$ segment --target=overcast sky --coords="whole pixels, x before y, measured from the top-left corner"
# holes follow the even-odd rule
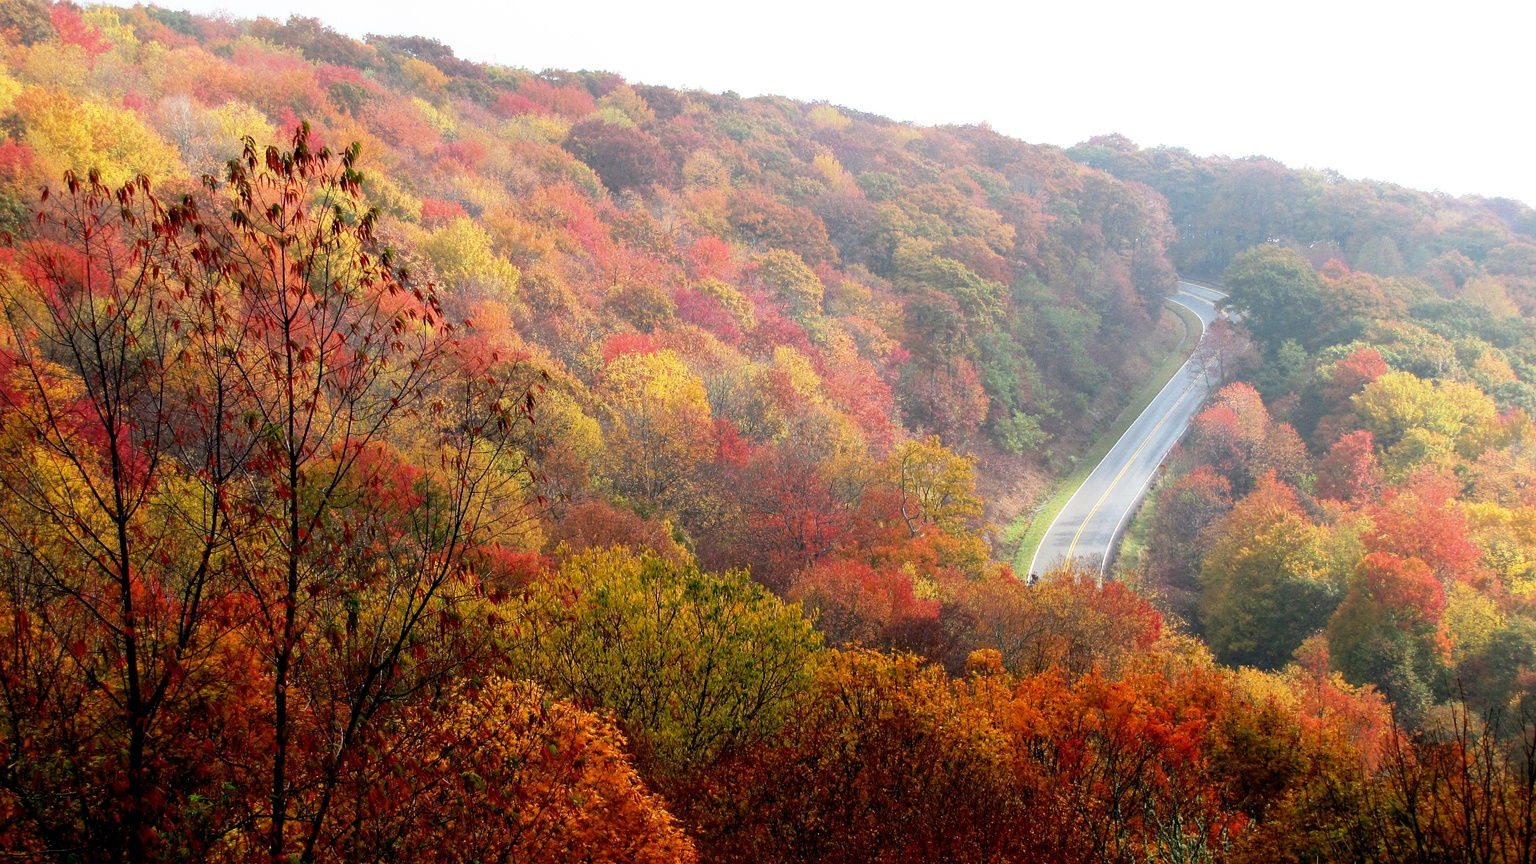
[[[481,3],[455,0],[194,0],[187,8],[204,13],[225,11],[237,17],[311,15],[352,36],[374,33],[430,36],[453,46],[460,57],[525,67],[608,70],[634,82],[819,100],[923,124],[983,122],[1026,141],[1068,146],[1095,134],[1119,131],[1144,146],[1179,145],[1200,154],[1269,155],[1293,166],[1331,167],[1352,178],[1372,178],[1456,194],[1514,197],[1536,205],[1536,1],[1365,2],[1306,0],[1282,3],[1192,0],[870,3],[806,0],[754,3],[687,0],[608,0]]]

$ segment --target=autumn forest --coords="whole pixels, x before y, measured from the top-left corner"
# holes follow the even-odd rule
[[[348,37],[315,19],[205,17],[159,8],[0,0],[0,859],[45,862],[1534,862],[1536,845],[1536,210],[1511,199],[1452,197],[1254,158],[1207,157],[1104,135],[1067,149],[1025,143],[981,126],[923,127],[824,103],[648,86],[613,74],[481,65],[419,36]],[[1190,353],[1205,364],[1209,399],[1161,470],[1106,578],[1080,561],[1028,573],[1029,533],[1043,506]],[[1166,302],[1182,277],[1225,291],[1225,316],[1201,335]]]

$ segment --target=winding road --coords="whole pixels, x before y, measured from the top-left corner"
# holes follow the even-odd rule
[[[1077,559],[1104,574],[1121,535],[1137,505],[1151,485],[1166,454],[1181,437],[1210,394],[1206,379],[1205,362],[1198,351],[1178,370],[1073,495],[1048,528],[1031,561],[1029,572],[1036,575],[1066,560]],[[1225,298],[1223,293],[1182,281],[1177,292],[1169,300],[1193,312],[1202,321],[1201,337],[1217,315],[1216,303]]]

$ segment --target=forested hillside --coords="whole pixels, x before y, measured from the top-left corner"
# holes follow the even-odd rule
[[[1498,313],[1445,284],[1438,291],[1420,279],[1354,273],[1336,259],[1317,273],[1298,251],[1270,244],[1239,254],[1227,272],[1227,283],[1256,345],[1225,363],[1247,380],[1226,386],[1196,422],[1162,490],[1147,556],[1150,576],[1176,611],[1205,635],[1221,660],[1277,669],[1299,650],[1330,652],[1335,667],[1357,684],[1370,683],[1391,697],[1403,722],[1418,727],[1448,703],[1469,700],[1483,711],[1528,705],[1536,662],[1531,586],[1533,552],[1530,435],[1531,385],[1523,379],[1535,346],[1532,327],[1488,276],[1505,305]]]
[[[1125,180],[1148,185],[1163,195],[1177,230],[1169,257],[1185,277],[1219,280],[1238,253],[1262,243],[1292,244],[1318,268],[1335,258],[1356,271],[1387,278],[1413,275],[1452,295],[1474,281],[1469,300],[1478,305],[1498,304],[1494,282],[1528,315],[1536,306],[1536,209],[1512,199],[1450,196],[1404,188],[1387,182],[1350,180],[1328,170],[1291,169],[1269,158],[1198,157],[1183,149],[1167,147],[1141,149],[1123,136],[1096,137],[1067,151],[1074,159]]]
[[[1316,241],[1263,225],[1256,250],[1202,251],[1192,226],[1220,220],[1106,156],[1104,170],[979,127],[923,128],[828,105],[642,86],[611,74],[490,67],[413,36],[350,39],[312,19],[234,21],[163,10],[0,0],[0,311],[0,855],[35,861],[739,862],[1525,860],[1533,838],[1526,584],[1536,549],[1524,493],[1529,331],[1515,262],[1528,210],[1418,196],[1428,214],[1394,242],[1405,274],[1469,267],[1461,281],[1368,274],[1359,248],[1318,270],[1296,250]],[[1231,377],[1159,492],[1154,546],[1133,580],[1105,583],[1067,566],[1022,583],[988,542],[986,490],[1059,470],[1164,359],[1175,266],[1225,275],[1242,320],[1204,348]],[[1300,201],[1266,190],[1252,206],[1302,212]]]

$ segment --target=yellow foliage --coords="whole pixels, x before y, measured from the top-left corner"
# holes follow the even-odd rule
[[[402,63],[401,73],[408,88],[420,92],[437,93],[445,87],[448,81],[447,76],[434,66],[416,58],[408,58]]]
[[[422,207],[421,200],[407,192],[392,180],[385,171],[371,171],[364,173],[363,189],[369,203],[379,208],[381,213],[412,222],[420,221]]]
[[[509,261],[494,254],[489,235],[481,225],[466,217],[459,217],[431,234],[421,245],[421,250],[433,263],[442,277],[451,285],[459,287],[471,282],[496,289],[493,293],[507,295],[516,290],[521,275]]]
[[[609,125],[630,129],[638,128],[631,118],[618,108],[610,107],[600,107],[589,116],[594,117]]]
[[[1525,507],[1509,509],[1494,502],[1461,502],[1460,506],[1466,516],[1471,536],[1483,551],[1483,563],[1501,578],[1513,593],[1524,597],[1536,591],[1536,508]]]
[[[885,463],[888,481],[901,495],[901,512],[913,536],[920,534],[919,519],[957,536],[966,534],[969,521],[980,519],[983,513],[983,501],[976,491],[976,459],[972,456],[955,454],[943,445],[937,435],[926,438],[907,441],[894,448]]]
[[[751,301],[736,288],[722,281],[713,278],[701,280],[695,287],[697,291],[718,301],[743,331],[751,331],[757,324]]]
[[[844,129],[851,125],[851,120],[845,116],[833,106],[824,104],[817,106],[807,113],[807,119],[816,129]]]
[[[667,508],[691,502],[691,486],[699,466],[710,457],[712,440],[711,412],[702,380],[687,368],[677,354],[670,350],[647,354],[626,354],[609,363],[600,392],[610,412],[610,427],[602,474],[613,489],[621,495]]]
[[[682,174],[686,188],[721,188],[730,186],[731,174],[729,169],[711,149],[700,149],[691,154],[683,165]]]
[[[16,99],[22,92],[23,86],[13,78],[10,75],[3,65],[0,65],[0,112],[9,112],[12,108]]]
[[[115,44],[119,50],[131,51],[139,47],[140,43],[132,27],[121,22],[115,9],[104,6],[97,6],[86,9],[81,16],[83,21],[98,28],[107,39]]]
[[[1481,383],[1492,385],[1514,382],[1518,380],[1516,375],[1509,363],[1500,356],[1490,351],[1484,351],[1475,362],[1472,371],[1472,376]]]
[[[823,402],[822,382],[808,358],[792,346],[782,345],[774,347],[773,360],[773,369],[782,374],[793,390],[809,403],[816,404]]]
[[[1486,647],[1495,632],[1502,628],[1505,622],[1504,616],[1493,602],[1476,589],[1462,583],[1456,583],[1449,589],[1443,622],[1451,641],[1452,662],[1459,662],[1467,656],[1476,654]]]
[[[451,177],[453,194],[445,197],[464,202],[483,211],[492,208],[507,206],[513,202],[502,185],[477,174],[469,172],[456,172]]]
[[[260,149],[278,143],[278,134],[276,129],[268,120],[265,114],[247,103],[231,100],[207,113],[210,131],[214,138],[213,145],[215,153],[231,158],[243,151],[243,138],[250,137]]]
[[[1403,371],[1385,373],[1352,398],[1353,409],[1365,428],[1372,432],[1378,445],[1389,449],[1417,429],[1442,436],[1459,446],[1466,435],[1469,442],[1475,438],[1474,433],[1494,420],[1498,412],[1494,402],[1474,385],[1455,381],[1432,382]],[[1422,437],[1412,447],[1436,452],[1429,440]],[[1476,454],[1464,452],[1469,458]]]
[[[20,67],[22,79],[26,82],[49,87],[77,92],[83,90],[90,75],[91,64],[89,54],[79,45],[64,45],[53,43],[42,43],[27,49]]]
[[[655,115],[646,102],[631,86],[624,85],[610,92],[597,102],[600,112],[612,112],[628,121],[624,125],[634,126],[655,121]],[[604,113],[605,119],[611,115]]]
[[[572,124],[570,121],[554,115],[541,115],[530,113],[511,118],[501,124],[498,133],[504,139],[516,142],[528,142],[544,145],[558,143],[566,137]]]
[[[829,188],[836,192],[848,192],[855,188],[852,176],[840,164],[834,155],[829,152],[825,152],[814,157],[813,165],[825,178]]]
[[[54,179],[65,170],[73,170],[83,175],[92,168],[99,169],[103,182],[110,186],[122,185],[140,173],[155,181],[188,176],[175,149],[145,125],[135,112],[91,102],[79,102],[65,93],[30,87],[17,97],[15,106],[27,123],[27,141],[38,154],[47,174]]]
[[[559,234],[548,225],[521,218],[507,207],[487,209],[481,220],[490,232],[495,250],[517,263],[524,264],[557,253]]]
[[[788,307],[792,316],[802,323],[820,316],[825,290],[822,282],[797,253],[787,250],[775,249],[755,257],[762,279]]]
[[[690,218],[698,225],[700,230],[714,233],[720,236],[729,236],[732,229],[729,219],[730,198],[727,188],[692,187],[687,192],[686,198]]]
[[[1401,440],[1385,451],[1381,461],[1389,479],[1395,482],[1401,480],[1418,468],[1427,466],[1443,469],[1452,469],[1461,461],[1457,456],[1455,442],[1444,434],[1421,427],[1416,427],[1408,430]]]
[[[1519,316],[1519,309],[1510,298],[1503,282],[1493,277],[1482,276],[1471,279],[1464,286],[1459,296],[1462,300],[1483,308],[1498,316],[1511,317]]]
[[[457,123],[448,109],[440,109],[421,97],[413,97],[411,102],[423,116],[424,120],[441,134],[451,139],[457,135]]]
[[[873,293],[866,287],[851,280],[841,280],[828,287],[827,302],[830,313],[837,315],[865,316],[873,300]]]
[[[535,415],[539,429],[553,441],[557,441],[583,460],[590,463],[601,455],[604,446],[601,428],[596,420],[585,413],[579,404],[570,394],[559,388],[550,388],[538,397],[535,407]]]

